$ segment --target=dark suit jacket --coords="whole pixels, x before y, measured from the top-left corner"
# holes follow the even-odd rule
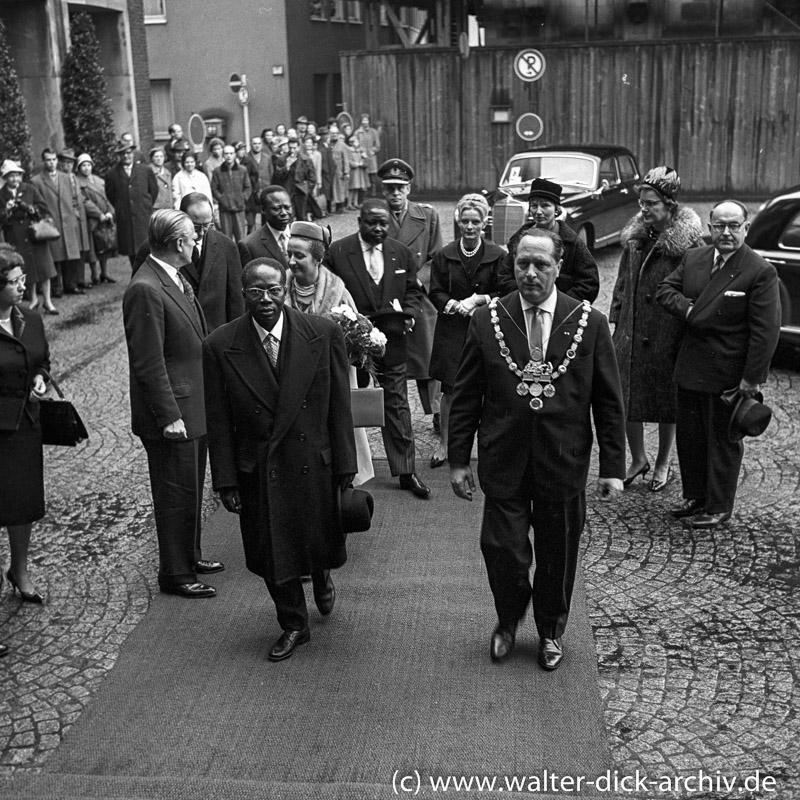
[[[199,302],[203,310],[207,327],[209,332],[227,322],[237,318],[245,312],[241,281],[242,266],[236,245],[226,236],[211,228],[206,234],[201,253],[199,268],[193,263],[188,264],[180,269],[195,291]],[[146,242],[139,248],[133,267],[134,275],[150,254],[150,245]]]
[[[677,385],[685,389],[716,394],[738,387],[742,378],[751,383],[764,383],[767,377],[769,365],[777,345],[780,328],[780,303],[776,269],[744,244],[712,278],[711,273],[714,256],[714,246],[689,249],[677,268],[660,283],[655,297],[669,312],[685,322],[685,329],[675,365],[674,379]],[[694,307],[686,319],[690,303]]]
[[[400,242],[387,238],[383,243],[384,275],[378,288],[367,270],[358,234],[354,234],[332,243],[326,258],[326,266],[343,280],[355,303],[358,311],[368,317],[381,309],[391,308],[393,298],[398,301],[405,312],[410,314],[416,319],[420,310],[423,295],[416,279],[417,265],[412,251]],[[388,366],[394,366],[404,362],[407,356],[406,335],[389,335],[383,362]]]
[[[116,210],[119,254],[131,256],[135,255],[139,246],[146,240],[149,220],[159,193],[157,180],[149,166],[134,163],[129,179],[123,166],[118,164],[111,169],[105,179],[106,196]]]
[[[239,241],[238,246],[242,267],[255,258],[267,257],[279,261],[288,270],[288,262],[269,229],[265,225],[254,230],[244,239]]]
[[[209,334],[203,348],[211,471],[214,489],[239,487],[243,504],[240,520],[248,569],[277,582],[303,574],[308,568],[339,566],[344,542],[336,512],[333,478],[357,471],[350,402],[349,369],[343,336],[337,324],[284,306],[284,329],[279,354],[277,379],[267,359],[249,313]]]
[[[206,435],[204,406],[201,344],[206,332],[202,311],[197,302],[192,309],[188,298],[152,258],[148,258],[132,278],[123,298],[123,317],[129,356],[132,432],[141,438],[161,438],[165,426],[179,419],[184,421],[189,439]]]
[[[450,412],[448,460],[455,465],[469,465],[474,436],[478,431],[478,478],[485,494],[496,498],[529,497],[566,501],[585,489],[593,444],[592,417],[600,449],[599,476],[622,479],[625,474],[625,439],[624,410],[616,359],[607,320],[599,311],[591,310],[574,358],[563,375],[553,382],[555,396],[543,399],[544,407],[536,412],[529,407],[530,396],[520,397],[515,390],[521,379],[509,370],[490,320],[490,308],[484,305],[474,313],[463,349]],[[582,318],[581,303],[559,291],[546,358],[555,368],[562,363]],[[498,300],[499,325],[515,362],[522,368],[529,359],[525,320],[518,291]],[[533,485],[523,483],[529,466]]]

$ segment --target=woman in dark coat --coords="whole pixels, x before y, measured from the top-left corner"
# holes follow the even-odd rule
[[[492,242],[483,240],[481,236],[489,211],[488,203],[481,194],[467,194],[460,199],[456,207],[456,218],[461,234],[459,239],[446,245],[435,253],[431,261],[430,300],[438,312],[430,361],[429,376],[442,382],[441,415],[441,436],[439,444],[430,461],[432,469],[446,463],[449,415],[456,372],[471,317],[475,309],[499,294],[499,271],[505,252]]]
[[[45,373],[50,367],[48,346],[41,316],[21,306],[25,285],[24,261],[18,252],[6,242],[0,245],[0,526],[8,529],[11,562],[6,577],[25,602],[42,603],[44,598],[35,590],[28,573],[28,554],[32,524],[45,514],[42,440],[39,422],[39,399],[45,392]]]
[[[106,195],[104,180],[93,173],[94,163],[90,156],[85,153],[78,156],[75,177],[83,197],[89,231],[89,239],[90,245],[89,260],[93,284],[117,282],[107,274],[107,261],[114,253],[116,246],[116,236],[110,232],[114,225],[115,215],[114,209]],[[109,236],[94,235],[98,231],[109,231]]]
[[[6,241],[15,247],[24,260],[27,284],[30,290],[30,309],[36,309],[40,302],[37,296],[37,287],[41,292],[45,313],[58,314],[51,300],[51,279],[57,275],[50,248],[47,242],[31,242],[28,230],[30,223],[48,215],[48,208],[37,187],[22,182],[23,170],[14,161],[6,160],[3,164],[0,174],[6,182],[0,190],[0,223]]]
[[[609,316],[610,322],[615,325],[614,340],[626,407],[626,429],[632,460],[624,482],[627,487],[640,474],[644,479],[650,468],[644,444],[643,422],[659,422],[659,444],[653,477],[649,485],[651,491],[660,492],[673,477],[669,462],[675,434],[676,409],[673,370],[683,326],[681,321],[670,315],[655,300],[655,291],[659,283],[678,266],[687,249],[702,244],[702,225],[694,210],[677,204],[676,198],[681,181],[673,169],[662,166],[650,170],[638,187],[641,211],[627,224],[621,235],[622,253]]]

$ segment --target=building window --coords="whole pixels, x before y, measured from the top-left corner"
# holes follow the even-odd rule
[[[324,0],[309,0],[309,11],[311,20],[326,21],[325,8],[325,4]]]
[[[362,23],[362,7],[361,0],[349,0],[348,5],[348,18],[350,22],[357,23]]]
[[[144,0],[143,4],[144,16],[144,20],[145,24],[158,24],[167,22],[166,11],[166,0]]]
[[[169,139],[169,126],[175,121],[170,80],[151,80],[150,85],[153,120],[154,136],[158,139]]]
[[[329,0],[330,14],[330,20],[336,22],[346,22],[345,9],[345,0]]]

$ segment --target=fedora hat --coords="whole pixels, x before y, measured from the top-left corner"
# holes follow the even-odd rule
[[[126,142],[122,140],[118,140],[115,149],[115,154],[119,154],[135,150],[135,144]]]
[[[338,492],[339,509],[343,533],[362,532],[370,529],[374,508],[374,500],[371,494],[365,490],[349,487]]]
[[[405,331],[405,321],[413,319],[413,315],[402,311],[397,311],[391,308],[381,309],[368,316],[376,328],[388,336],[402,336]]]
[[[68,160],[73,162],[77,160],[74,150],[71,148],[66,148],[58,153],[58,160]]]
[[[24,174],[24,171],[17,163],[10,159],[5,159],[0,168],[0,177],[4,178],[11,173],[17,173]]]
[[[740,396],[734,408],[729,422],[728,437],[731,442],[738,442],[746,436],[759,436],[767,429],[772,417],[772,409],[763,404],[763,395],[759,392],[752,398],[747,398]]]

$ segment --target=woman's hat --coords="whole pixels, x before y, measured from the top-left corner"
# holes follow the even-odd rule
[[[537,178],[532,181],[528,197],[529,202],[533,197],[541,197],[550,201],[557,205],[561,203],[561,198],[562,186],[558,184],[542,178]]]
[[[92,157],[88,153],[84,153],[79,155],[76,163],[76,167],[80,167],[82,163],[88,162],[93,165],[94,163]]]
[[[374,500],[371,494],[365,490],[349,487],[338,492],[342,530],[345,533],[369,531],[374,510]]]
[[[148,156],[151,160],[154,154],[159,151],[163,152],[166,156],[166,152],[164,147],[160,145],[154,145],[149,151]]]
[[[332,237],[330,228],[326,228],[314,223],[302,221],[296,221],[291,223],[289,231],[289,236],[304,238],[322,242],[326,247],[330,244]]]
[[[767,429],[772,417],[772,410],[767,406],[763,404],[763,396],[760,392],[752,398],[740,397],[731,415],[728,430],[728,437],[731,442],[738,442],[746,436],[759,436]]]
[[[11,173],[15,173],[24,174],[24,171],[17,163],[9,159],[4,160],[0,169],[0,177],[4,178]]]
[[[649,188],[655,191],[665,199],[675,200],[680,189],[681,183],[680,179],[676,171],[672,168],[668,166],[658,166],[647,172],[641,183],[635,186],[636,191]]]

